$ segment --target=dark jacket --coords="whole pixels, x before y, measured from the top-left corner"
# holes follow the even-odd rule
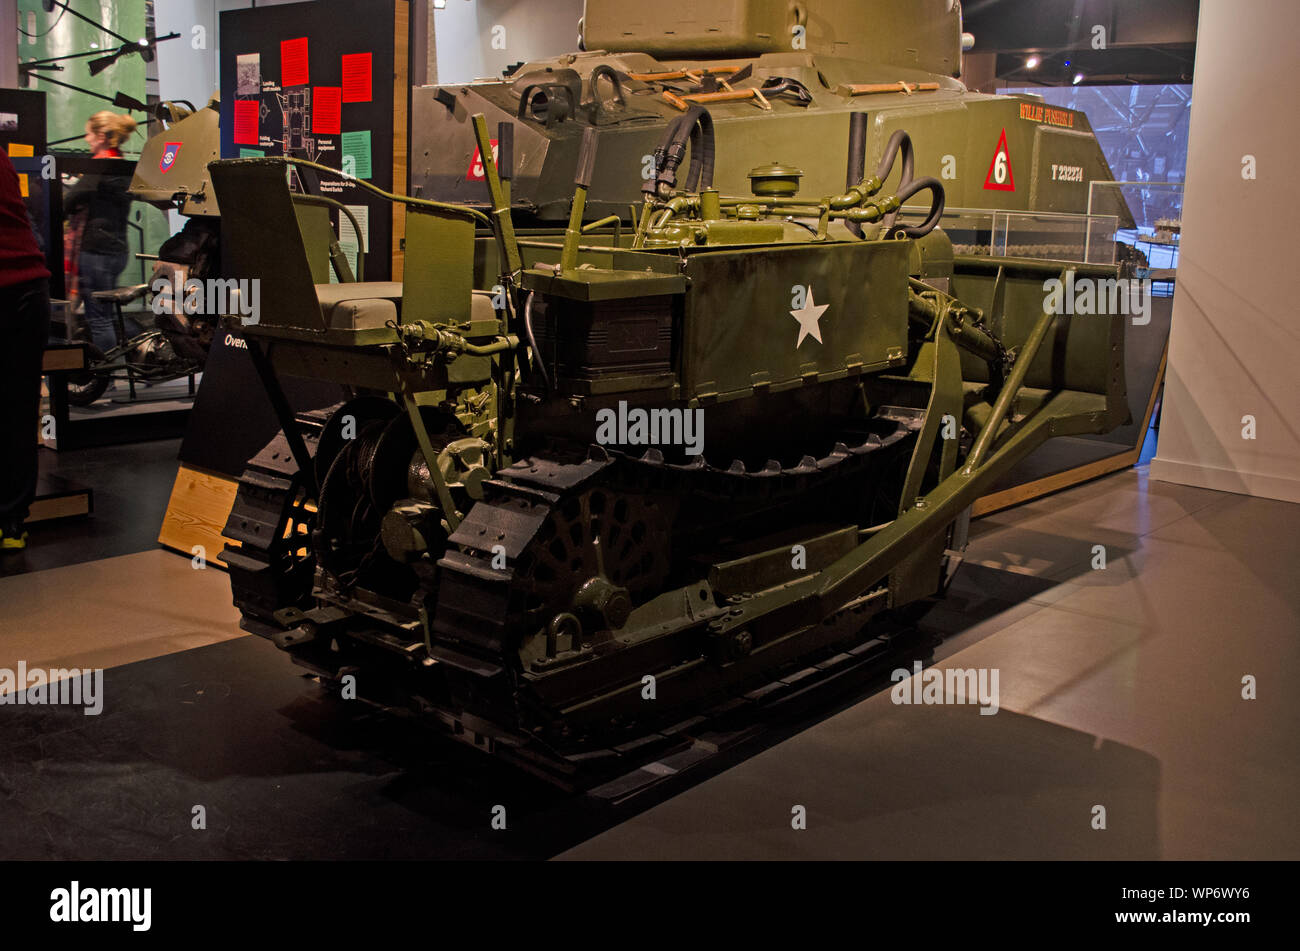
[[[89,173],[64,194],[64,213],[70,215],[85,207],[89,211],[81,242],[81,252],[108,255],[125,254],[129,248],[126,239],[126,219],[132,199],[127,193],[130,183],[130,176]]]

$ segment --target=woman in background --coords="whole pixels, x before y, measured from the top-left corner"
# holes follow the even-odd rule
[[[118,277],[126,266],[128,254],[126,223],[131,199],[128,192],[130,176],[88,174],[64,196],[65,213],[70,216],[85,209],[85,220],[81,230],[77,283],[92,341],[100,351],[106,352],[117,345],[111,307],[93,298],[94,292],[115,289]],[[85,140],[94,158],[121,158],[120,146],[135,130],[137,123],[129,116],[101,110],[86,122]]]
[[[93,158],[121,158],[120,145],[135,131],[136,123],[128,114],[118,114],[105,110],[93,114],[86,124],[86,133],[84,138],[90,148]]]

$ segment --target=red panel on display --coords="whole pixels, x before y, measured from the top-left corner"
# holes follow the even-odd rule
[[[259,122],[260,100],[255,99],[235,100],[234,105],[234,143],[242,145],[259,145]]]
[[[325,134],[338,135],[341,130],[341,87],[314,87],[312,98],[312,133],[317,134]]]
[[[281,66],[281,87],[285,88],[309,84],[308,49],[308,37],[303,37],[290,40],[285,40],[280,42]]]
[[[346,54],[342,56],[342,101],[347,103],[358,102],[369,102],[372,98],[372,53]]]

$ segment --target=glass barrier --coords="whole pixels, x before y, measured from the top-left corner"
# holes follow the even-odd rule
[[[956,253],[995,256],[1006,256],[1100,264],[1115,264],[1117,255],[1116,240],[1120,218],[1113,214],[1086,215],[1048,212],[1025,212],[984,209],[946,208],[939,224],[952,240]],[[925,211],[908,207],[901,214],[910,221],[924,219]]]
[[[1089,205],[1091,209],[1106,208],[1122,201],[1130,210],[1135,227],[1119,229],[1114,240],[1131,248],[1137,278],[1152,279],[1154,296],[1171,296],[1178,261],[1184,190],[1183,183],[1139,181],[1094,181],[1089,184]]]

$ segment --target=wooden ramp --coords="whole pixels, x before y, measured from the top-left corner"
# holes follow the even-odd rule
[[[30,505],[26,524],[51,520],[89,515],[93,510],[93,490],[55,475],[42,472],[39,477],[35,497]]]
[[[159,544],[192,558],[200,545],[208,564],[225,568],[220,555],[226,543],[222,532],[234,502],[238,486],[238,480],[181,464],[178,470],[158,539]]]

